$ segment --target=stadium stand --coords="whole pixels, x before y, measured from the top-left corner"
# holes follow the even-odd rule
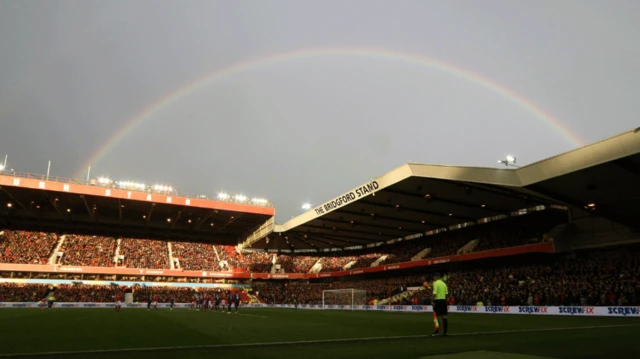
[[[124,266],[127,267],[139,268],[158,269],[166,269],[170,267],[168,252],[167,242],[158,240],[140,239],[124,238],[121,240],[120,251],[120,255],[124,256]]]
[[[476,239],[480,241],[474,251],[488,250],[530,243],[538,241],[549,227],[556,224],[541,213],[527,216],[510,220],[469,227],[412,240],[361,250],[353,250],[329,253],[321,253],[317,256],[286,254],[277,255],[277,262],[286,273],[307,273],[320,260],[321,272],[334,272],[349,269],[370,268],[373,264],[384,265],[411,261],[413,257],[424,249],[430,250],[423,258],[433,258],[454,255],[470,240]],[[179,269],[190,270],[232,271],[260,273],[269,273],[273,265],[273,254],[258,251],[239,253],[234,246],[174,241],[171,245],[173,260],[178,259]],[[59,250],[63,255],[60,264],[82,266],[113,267],[117,242],[116,238],[88,235],[65,235]],[[6,230],[3,243],[7,247],[3,252],[7,260],[2,259],[1,263],[45,264],[60,239],[57,234]],[[171,269],[168,242],[159,240],[123,238],[120,242],[118,266],[145,269]],[[17,243],[32,243],[23,249]]]
[[[582,253],[575,259],[556,256],[546,263],[505,265],[492,263],[490,268],[482,267],[450,272],[446,279],[450,289],[451,304],[472,305],[482,302],[486,305],[562,305],[640,305],[640,247],[624,247],[604,251],[600,250]],[[367,301],[381,300],[391,297],[401,291],[401,288],[421,286],[430,277],[412,275],[404,277],[385,279],[372,279],[329,283],[286,285],[282,283],[262,283],[254,285],[254,289],[260,292],[260,296],[270,303],[287,303],[296,299],[302,304],[320,304],[322,300],[322,291],[326,289],[356,288],[367,290]],[[424,304],[429,304],[431,300],[430,291],[414,291],[396,302],[414,303],[413,298]]]
[[[117,244],[117,240],[110,237],[75,235],[65,235],[64,240],[61,245],[59,251],[63,252],[61,263],[65,265],[84,266],[111,267],[115,266],[114,257]]]
[[[221,203],[197,198],[182,198],[65,180],[51,181],[42,176],[0,173],[3,189],[0,193],[1,211],[0,250],[1,277],[16,280],[146,281],[193,283],[253,284],[260,298],[280,304],[293,300],[305,304],[320,304],[323,289],[357,288],[366,290],[369,302],[430,303],[429,291],[406,291],[407,287],[419,287],[435,269],[447,273],[452,304],[549,305],[637,305],[640,286],[637,248],[603,249],[576,254],[574,243],[592,236],[599,248],[612,243],[621,244],[638,240],[637,174],[640,168],[636,133],[570,152],[565,163],[555,158],[516,170],[478,169],[408,164],[284,224],[276,226],[273,209],[253,207],[246,203]],[[56,290],[59,300],[109,301],[113,287],[62,284]],[[2,297],[36,300],[49,288],[38,284],[19,284],[2,283]],[[156,291],[187,300],[192,291],[164,288]],[[501,252],[504,258],[479,259],[490,250],[518,248]],[[421,260],[414,268],[410,265],[369,270],[357,270]],[[527,262],[506,256],[528,252],[537,259]],[[58,196],[42,203],[43,190]],[[598,148],[603,157],[592,163],[590,158]],[[533,242],[541,245],[522,247]],[[327,273],[356,270],[332,275]],[[99,267],[86,269],[71,266]]]
[[[46,293],[53,292],[57,302],[83,302],[110,303],[114,301],[114,296],[118,293],[131,292],[132,288],[107,285],[89,285],[75,284],[67,285],[65,284],[52,287],[42,284],[28,284],[0,283],[0,302],[32,302],[41,300]],[[144,302],[149,294],[158,295],[160,302],[169,302],[170,298],[174,297],[176,302],[189,303],[192,301],[196,293],[207,295],[216,292],[221,293],[222,297],[225,297],[226,291],[208,288],[160,287],[155,287],[152,289],[138,286],[133,289],[135,301]],[[245,292],[241,291],[241,300],[248,301],[249,299]],[[232,290],[233,294],[239,290]]]
[[[214,270],[219,267],[219,263],[214,245],[201,243],[179,242],[171,242],[172,252],[173,259],[178,259],[180,269],[190,270],[207,271]]]
[[[58,236],[53,233],[47,233],[35,231],[21,231],[5,230],[0,233],[0,263],[46,264],[58,240]]]
[[[280,264],[284,272],[293,273],[308,273],[311,269],[318,261],[320,257],[310,256],[300,256],[280,255],[277,259],[277,264]]]

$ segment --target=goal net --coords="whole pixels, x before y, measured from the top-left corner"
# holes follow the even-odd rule
[[[339,306],[343,306],[343,309],[349,309],[353,310],[355,306],[367,304],[366,295],[366,291],[358,289],[337,289],[335,290],[323,290],[322,304],[324,309],[329,305]]]

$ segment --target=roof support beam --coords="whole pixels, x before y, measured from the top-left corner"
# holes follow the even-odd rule
[[[215,214],[219,212],[216,210],[212,210],[203,218],[198,222],[194,228],[194,232],[195,231],[199,230],[201,226]]]
[[[313,245],[308,241],[300,238],[306,236],[308,240],[316,241],[324,244],[329,247],[335,247],[343,249],[346,245],[352,245],[347,241],[343,239],[338,239],[328,238],[321,234],[311,236],[307,234],[303,235],[299,233],[293,233],[289,235],[294,237],[294,238],[302,241],[306,243],[319,252],[318,248],[314,245]],[[337,245],[331,242],[339,242],[345,245],[343,246]]]
[[[173,230],[177,223],[181,217],[185,208],[183,206],[183,210],[180,210],[177,215],[175,219],[173,219],[169,230]]]
[[[405,229],[404,227],[392,227],[375,224],[368,223],[362,222],[354,222],[352,225],[348,222],[343,221],[324,218],[323,221],[333,223],[345,224],[353,226],[357,226],[366,227],[376,228],[388,230],[400,231],[408,233],[407,235],[410,235],[426,231],[423,229],[417,229],[409,228]],[[340,228],[343,230],[349,231],[349,229]]]
[[[448,225],[440,223],[426,222],[426,221],[418,223],[418,222],[405,219],[397,218],[383,215],[379,215],[375,213],[372,215],[370,214],[360,213],[352,211],[345,211],[340,209],[338,213],[344,213],[350,216],[354,216],[371,218],[372,220],[377,219],[386,220],[396,222],[415,224],[421,224],[425,226],[433,227],[433,229],[441,228],[443,227],[447,227]]]
[[[640,167],[628,159],[624,158],[623,158],[612,162],[612,163],[630,173],[638,177],[640,177]]]
[[[122,223],[123,220],[122,211],[123,206],[121,202],[121,199],[118,199],[118,213],[119,223]]]
[[[150,221],[150,220],[152,216],[153,211],[156,205],[156,203],[151,203],[150,206],[148,213],[146,217],[145,227],[149,225]]]
[[[80,195],[81,200],[82,199],[88,214],[91,221],[94,221],[95,215],[94,217],[94,213],[90,208],[85,196],[84,195]]]
[[[218,231],[222,230],[230,225],[240,217],[243,215],[241,214],[236,214],[235,216],[231,216],[227,223],[222,226],[218,228]]]
[[[317,251],[319,250],[306,239],[308,238],[305,238],[305,235],[300,235],[295,233],[291,233],[289,236],[296,240],[297,240],[304,243],[310,247],[309,249],[313,249]]]
[[[466,222],[471,221],[475,221],[475,219],[469,217],[463,216],[454,215],[450,216],[449,215],[437,212],[425,210],[402,206],[397,207],[393,205],[389,204],[385,204],[368,201],[364,200],[360,200],[359,203],[370,206],[386,208],[393,209],[398,209],[404,211],[426,215],[436,216],[438,217],[459,219]]]
[[[0,191],[1,190],[6,193],[9,198],[23,209],[28,212],[31,212],[31,210],[27,208],[23,203],[18,200],[9,192],[3,187],[0,187]]]
[[[56,198],[52,199],[46,191],[44,193],[46,197],[51,204],[57,212],[59,215],[63,216],[63,212],[60,209],[58,205],[58,198]]]
[[[378,232],[383,234],[380,234],[357,231],[348,231],[351,233],[357,233],[362,234],[368,237],[378,237],[378,239],[371,239],[374,241],[387,240],[393,238],[398,238],[398,235],[390,235],[380,232]],[[320,230],[317,232],[308,232],[310,233],[327,235],[328,234],[321,231],[332,231],[332,228],[322,227],[321,226],[305,225],[305,227]],[[340,234],[335,235],[342,238],[346,238],[360,240],[367,240],[362,238],[348,235]],[[379,237],[385,237],[385,240]],[[336,228],[336,231],[341,230]]]
[[[431,198],[426,199],[424,194],[417,194],[398,190],[388,189],[384,189],[384,191],[395,195],[417,198],[419,198],[427,202],[429,201],[434,202],[440,202],[456,206],[467,208],[478,211],[483,211],[487,212],[487,216],[505,213],[510,211],[505,209],[500,209],[492,206],[488,207],[482,207],[479,205],[474,205],[460,201],[442,198],[437,194],[431,194]]]

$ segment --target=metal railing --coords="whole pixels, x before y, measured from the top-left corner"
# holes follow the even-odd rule
[[[51,176],[7,170],[1,170],[0,175],[3,176],[31,179],[69,184],[75,184],[96,187],[119,189],[135,192],[161,194],[187,198],[239,204],[248,205],[258,207],[264,207],[273,208],[273,203],[269,201],[265,202],[252,202],[249,198],[245,201],[240,201],[231,196],[227,198],[212,197],[205,195],[194,195],[186,193],[181,193],[176,190],[168,191],[158,191],[153,189],[153,186],[147,186],[144,190],[136,188],[120,187],[114,183],[103,184],[95,179],[90,179],[89,181],[57,176]]]

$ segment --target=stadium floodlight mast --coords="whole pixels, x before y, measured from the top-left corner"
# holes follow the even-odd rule
[[[230,198],[229,194],[228,194],[224,192],[220,192],[220,194],[219,192],[217,198],[222,200],[226,200]]]
[[[305,203],[302,205],[302,209],[305,210],[310,210],[311,208],[311,204],[309,203]]]
[[[519,166],[516,165],[516,162],[517,158],[511,155],[507,155],[505,159],[503,160],[499,160],[498,163],[501,164],[505,165],[507,167],[514,167],[518,168]]]
[[[103,185],[107,185],[113,182],[107,177],[99,177],[98,179],[98,183]]]

